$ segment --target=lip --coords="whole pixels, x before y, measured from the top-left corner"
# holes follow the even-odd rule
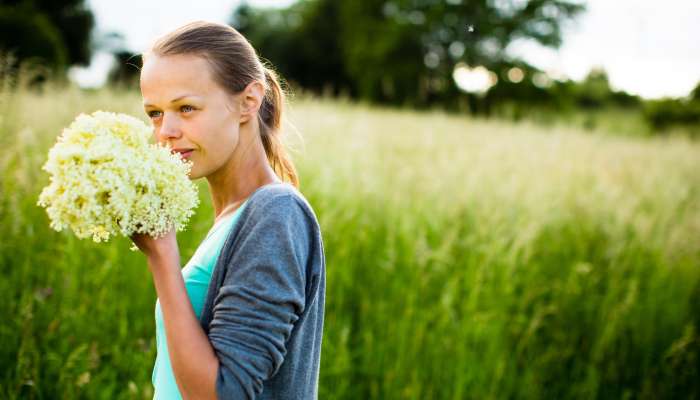
[[[173,148],[172,153],[179,153],[182,158],[189,158],[191,154],[193,151],[193,149],[174,149]]]

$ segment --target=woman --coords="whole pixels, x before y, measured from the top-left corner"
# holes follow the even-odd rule
[[[156,304],[157,356],[152,377],[156,399],[314,399],[317,394],[325,299],[325,258],[320,228],[313,210],[298,189],[297,173],[278,139],[284,96],[274,73],[262,65],[250,43],[237,30],[225,25],[194,21],[158,39],[144,55],[140,81],[145,110],[153,123],[156,138],[192,162],[191,179],[203,177],[207,180],[215,214],[213,226],[185,267],[181,269],[178,247],[174,230],[159,239],[139,234],[131,238],[146,256],[158,297]]]

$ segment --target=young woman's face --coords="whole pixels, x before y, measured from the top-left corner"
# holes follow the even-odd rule
[[[155,138],[159,143],[168,144],[174,150],[189,150],[189,153],[180,153],[193,163],[190,179],[207,176],[222,167],[232,156],[239,140],[239,126],[240,116],[233,97],[214,82],[207,61],[201,57],[190,55],[172,55],[164,56],[150,55],[145,61],[141,71],[140,84],[145,111],[153,123]]]

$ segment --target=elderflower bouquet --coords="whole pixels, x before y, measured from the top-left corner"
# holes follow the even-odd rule
[[[96,242],[107,241],[111,235],[121,234],[128,237],[136,233],[149,234],[154,237],[161,237],[173,227],[182,232],[199,202],[197,188],[188,177],[192,164],[172,153],[170,147],[147,143],[153,131],[142,121],[129,115],[98,111],[90,115],[81,114],[64,130],[53,147],[49,150],[48,159],[41,168],[50,174],[50,184],[42,190],[37,205],[45,207],[50,220],[50,226],[57,232],[68,226],[80,240],[90,236]],[[134,251],[139,249],[133,244],[130,249]]]

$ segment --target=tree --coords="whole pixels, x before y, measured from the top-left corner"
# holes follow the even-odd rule
[[[420,83],[443,79],[452,84],[438,86],[421,83],[417,98],[419,105],[442,99],[448,105],[457,94],[457,87],[451,82],[451,75],[457,63],[462,62],[472,66],[481,65],[493,70],[499,70],[503,64],[515,62],[505,51],[509,44],[518,39],[530,39],[547,46],[558,47],[561,43],[561,24],[583,10],[583,6],[566,1],[552,0],[511,1],[505,0],[455,0],[435,2],[418,2],[411,0],[396,0],[392,1],[373,0],[360,2],[344,2],[340,37],[346,50],[346,61],[352,77],[361,81],[363,87],[378,87],[382,79],[393,79],[395,86],[413,86]],[[363,21],[362,27],[352,21]]]
[[[690,94],[690,96],[691,100],[695,101],[700,102],[700,81]]]
[[[507,46],[517,39],[529,39],[554,48],[561,44],[561,25],[584,10],[583,5],[562,0],[448,0],[444,1],[374,0],[340,2],[333,0],[300,1],[287,10],[261,10],[253,13],[248,5],[247,15],[255,15],[255,23],[237,25],[241,20],[234,15],[232,24],[250,38],[255,47],[277,64],[288,65],[289,78],[307,81],[311,87],[322,87],[327,79],[350,86],[350,92],[364,99],[402,104],[425,105],[438,101],[449,107],[460,94],[452,81],[452,73],[457,62],[497,69],[502,65],[519,62],[506,53]],[[295,12],[298,25],[291,27],[285,22]],[[275,45],[284,46],[282,51]]]
[[[53,66],[63,66],[67,63],[68,51],[58,31],[45,14],[28,12],[19,8],[1,7],[0,12],[0,47],[5,52],[11,52],[15,58],[15,63],[31,59],[47,63]]]
[[[235,10],[230,23],[251,42],[262,58],[271,62],[276,69],[294,85],[318,92],[330,89],[335,95],[344,90],[355,95],[354,86],[346,72],[341,53],[340,43],[332,32],[337,28],[338,14],[338,2],[317,3],[312,1],[300,1],[285,9],[273,9],[255,8],[244,3]]]
[[[138,86],[138,81],[142,64],[142,56],[129,50],[124,35],[118,32],[111,31],[105,33],[96,40],[101,50],[111,54],[113,56],[114,62],[108,73],[107,81],[111,84],[119,86],[119,85],[128,87],[134,85]]]
[[[578,103],[581,107],[591,109],[599,109],[604,107],[610,96],[611,92],[608,76],[605,70],[599,67],[591,69],[586,77],[577,88],[577,96]]]
[[[40,60],[53,68],[61,70],[71,65],[88,65],[91,58],[90,34],[94,25],[94,17],[82,0],[2,0],[0,7],[0,48],[15,54],[18,62],[31,58]]]

